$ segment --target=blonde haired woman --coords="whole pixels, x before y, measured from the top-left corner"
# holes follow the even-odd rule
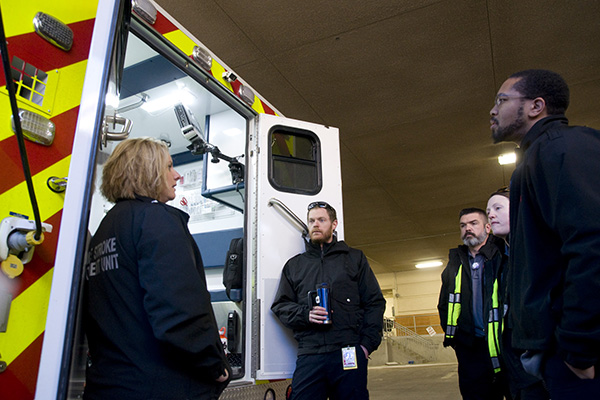
[[[86,268],[86,282],[84,302],[85,328],[88,340],[90,358],[86,374],[85,399],[216,399],[228,383],[230,371],[220,340],[207,286],[200,252],[187,227],[189,215],[164,203],[175,198],[175,186],[181,177],[174,168],[166,144],[151,138],[126,139],[117,145],[104,167],[100,191],[114,206],[106,215],[90,243]]]
[[[511,335],[513,327],[507,315],[509,304],[509,294],[506,287],[506,282],[508,271],[508,248],[510,228],[510,196],[508,187],[503,187],[491,194],[488,200],[486,212],[494,235],[505,240],[503,251],[505,255],[503,259],[504,267],[504,278],[501,283],[502,288],[500,298],[504,305],[504,318],[498,334],[502,338],[501,342],[502,354],[505,367],[513,400],[549,400],[550,396],[541,379],[527,373],[521,363],[520,356],[523,352],[512,347]]]

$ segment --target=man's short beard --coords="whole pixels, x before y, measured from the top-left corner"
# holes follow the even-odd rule
[[[332,237],[332,234],[327,235],[323,232],[321,230],[322,235],[319,238],[315,239],[311,238],[311,243],[319,245],[329,242]]]
[[[478,236],[467,236],[463,238],[463,243],[467,246],[471,248],[478,246],[483,243],[484,243],[487,237],[487,233],[483,232],[481,236],[477,237]]]
[[[523,106],[521,106],[518,111],[517,118],[509,126],[503,127],[498,126],[495,130],[492,131],[492,136],[494,144],[516,140],[517,138],[516,132],[522,128],[525,124],[523,117],[524,113]]]

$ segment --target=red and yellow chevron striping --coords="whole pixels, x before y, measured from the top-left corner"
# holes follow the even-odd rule
[[[193,39],[189,37],[166,17],[158,11],[156,21],[153,28],[187,55],[191,57],[193,49],[196,44]],[[236,81],[230,83],[223,79],[223,73],[228,70],[216,60],[213,60],[212,67],[210,72],[213,77],[219,81],[222,85],[238,96],[240,82]],[[254,101],[251,107],[258,113],[264,113],[276,115],[275,111],[262,99],[255,95]]]
[[[32,70],[48,77],[42,94],[43,100],[36,103],[21,95],[18,102],[19,107],[41,114],[52,121],[56,128],[55,141],[48,147],[27,141],[26,145],[30,167],[42,220],[53,226],[53,232],[46,234],[44,243],[35,249],[32,260],[26,264],[22,274],[12,280],[0,273],[0,291],[9,292],[12,298],[6,331],[0,333],[0,360],[7,364],[6,370],[0,374],[0,399],[28,400],[34,397],[49,298],[64,197],[49,190],[45,181],[51,176],[67,176],[90,46],[95,19],[97,0],[81,2],[53,0],[47,1],[34,0],[27,2],[10,2],[10,7],[2,7],[9,54],[14,79],[20,71],[19,79],[28,78]],[[0,220],[14,212],[33,217],[16,138],[10,128],[11,110],[7,94],[4,70],[0,78],[0,159]],[[59,49],[34,33],[33,18],[39,11],[52,15],[67,24],[74,32],[74,43],[69,53]],[[3,5],[8,6],[8,1],[2,0]]]

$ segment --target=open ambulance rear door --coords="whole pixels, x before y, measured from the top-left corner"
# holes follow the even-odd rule
[[[112,206],[98,192],[103,165],[119,141],[127,137],[151,136],[168,143],[175,167],[183,177],[176,188],[177,198],[168,203],[190,214],[189,228],[201,251],[218,325],[234,374],[228,390],[253,390],[261,383],[290,378],[295,365],[296,345],[289,330],[280,325],[270,310],[283,265],[291,257],[305,249],[300,226],[306,219],[306,207],[312,201],[325,200],[338,210],[338,237],[343,240],[343,215],[338,133],[335,128],[278,117],[276,109],[259,96],[243,81],[153,2],[135,1],[132,13],[128,2],[119,0],[100,0],[83,83],[83,90],[69,166],[60,229],[51,234],[58,236],[54,269],[46,284],[50,286],[47,319],[40,358],[31,360],[39,370],[35,392],[35,399],[79,398],[84,388],[87,345],[81,322],[81,292],[83,285],[86,247],[104,215]],[[230,242],[243,238],[243,289],[235,297],[227,295],[223,281],[223,271]],[[201,142],[188,134],[195,131]]]
[[[295,367],[296,353],[296,343],[290,330],[284,327],[270,310],[279,283],[282,267],[288,259],[305,250],[301,224],[306,224],[308,203],[319,200],[328,201],[338,212],[339,224],[337,228],[338,239],[343,239],[343,212],[338,130],[336,128],[260,114],[257,138],[257,172],[250,175],[250,179],[255,180],[256,204],[252,209],[255,231],[253,238],[256,270],[255,307],[260,310],[260,318],[254,321],[254,332],[258,333],[256,379],[278,379],[291,377]]]

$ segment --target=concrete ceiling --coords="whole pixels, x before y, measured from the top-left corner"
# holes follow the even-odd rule
[[[448,249],[459,245],[458,210],[468,206],[485,207],[489,194],[509,182],[513,167],[499,166],[497,156],[514,148],[514,144],[491,144],[488,116],[496,91],[509,74],[527,68],[544,68],[560,72],[571,86],[571,105],[567,113],[572,124],[600,127],[600,1],[468,0],[346,0],[342,2],[318,0],[291,1],[259,0],[158,0],[159,4],[223,61],[287,117],[334,126],[340,129],[346,241],[365,252],[376,274],[413,270],[416,262],[431,259],[447,260]]]

